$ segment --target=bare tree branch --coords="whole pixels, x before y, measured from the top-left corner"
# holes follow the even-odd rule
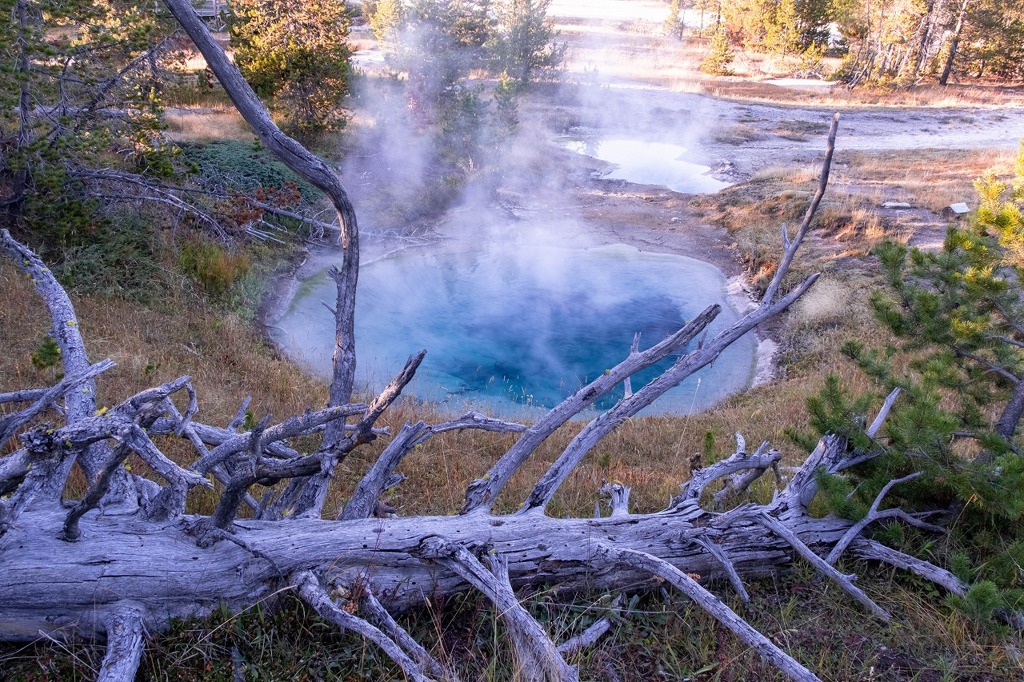
[[[570,396],[535,422],[512,447],[492,467],[484,477],[471,483],[466,492],[466,502],[462,510],[463,514],[478,510],[489,510],[498,494],[514,473],[528,458],[540,444],[562,425],[634,373],[654,364],[690,342],[713,321],[720,311],[720,306],[711,306],[676,332],[654,346],[639,354],[631,356]]]
[[[661,559],[643,552],[605,546],[601,550],[617,562],[635,567],[662,578],[684,593],[744,642],[756,650],[761,656],[793,680],[801,682],[820,682],[819,678],[801,664],[780,649],[766,637],[751,626],[719,599],[699,584],[694,578]]]
[[[351,402],[356,363],[354,331],[355,297],[359,266],[359,235],[355,210],[347,193],[336,174],[328,165],[278,128],[265,107],[200,19],[188,0],[165,0],[166,5],[193,41],[243,117],[263,144],[294,172],[324,192],[335,208],[341,228],[342,263],[340,268],[332,271],[338,294],[333,378],[330,389],[329,406],[339,406]],[[340,439],[344,428],[338,423],[328,429],[328,446]]]
[[[567,664],[541,625],[525,610],[516,597],[510,583],[507,560],[504,556],[494,552],[488,554],[487,559],[490,564],[490,571],[471,553],[465,548],[436,536],[430,536],[421,541],[418,553],[421,558],[439,563],[458,575],[482,592],[497,607],[499,617],[505,625],[515,648],[523,679],[531,681],[571,682],[578,679],[575,669]]]
[[[320,616],[345,630],[350,630],[375,643],[394,661],[400,666],[408,678],[414,682],[430,682],[430,678],[423,674],[419,665],[408,656],[399,645],[378,629],[363,619],[338,608],[313,574],[308,571],[301,571],[292,578],[292,583],[301,598],[312,606]]]
[[[770,304],[777,294],[784,278],[788,272],[793,259],[805,237],[826,190],[833,158],[840,114],[836,113],[833,117],[830,128],[825,156],[819,178],[818,188],[806,212],[803,220],[795,236],[791,240],[784,226],[783,231],[783,241],[784,249],[783,256],[773,278],[769,284],[761,301],[762,305]]]
[[[848,594],[883,621],[887,622],[891,621],[891,615],[879,606],[862,591],[854,585],[852,581],[855,576],[844,575],[810,549],[789,529],[773,517],[761,510],[752,515],[755,520],[789,543],[798,554],[808,561],[823,574],[833,580]]]
[[[96,682],[131,682],[135,679],[143,651],[145,630],[143,620],[143,611],[139,606],[132,604],[122,604],[115,608],[104,620],[107,637],[107,649]]]

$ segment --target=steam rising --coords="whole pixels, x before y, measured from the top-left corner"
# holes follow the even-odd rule
[[[653,345],[713,302],[723,303],[725,280],[715,267],[686,257],[641,252],[625,245],[585,246],[573,225],[563,224],[539,232],[529,225],[499,233],[484,230],[480,239],[453,238],[442,244],[406,251],[364,266],[361,272],[357,311],[357,341],[360,382],[379,389],[413,352],[425,347],[429,353],[409,391],[418,398],[450,406],[452,412],[472,408],[525,417],[534,409],[550,407],[627,356],[634,332],[642,332],[641,349]],[[727,351],[717,363],[664,397],[648,413],[684,413],[700,409],[745,386],[752,371],[753,339],[746,339]],[[319,301],[331,297],[334,286],[325,281],[297,302],[279,326],[289,331],[278,340],[304,362],[328,376],[334,323]],[[672,359],[634,378],[634,388],[647,382]],[[712,332],[736,319],[736,314],[726,305]],[[599,409],[610,407],[621,395],[621,388],[598,404]]]
[[[472,98],[455,111],[465,119],[444,118],[446,129],[409,103],[409,89],[393,77],[367,77],[358,89],[355,147],[346,152],[343,174],[353,194],[364,234],[383,236],[388,249],[412,233],[431,235],[427,243],[363,263],[357,298],[356,337],[359,381],[371,391],[389,381],[409,355],[425,347],[428,356],[405,393],[460,411],[471,408],[524,419],[552,405],[627,357],[634,333],[641,332],[641,349],[655,344],[714,302],[724,307],[710,334],[737,319],[727,301],[724,274],[709,264],[680,256],[650,253],[595,238],[578,207],[566,202],[565,151],[549,138],[541,118],[525,108],[518,129],[501,128],[494,101],[474,111]],[[684,123],[700,115],[699,106],[677,113],[633,100],[653,93],[574,85],[564,94],[582,105],[584,120],[554,132],[576,134],[595,142],[574,149],[620,165],[610,176],[690,192],[716,191],[727,184],[706,176],[707,168],[681,159],[700,131]],[[334,329],[333,319],[321,302],[333,305],[334,287],[323,275],[310,280],[276,327],[277,340],[291,356],[329,378]],[[705,407],[747,386],[753,372],[755,340],[748,337],[733,346],[713,365],[658,400],[648,413],[687,413]],[[484,104],[492,82],[453,89],[451,96],[475,96]],[[632,379],[635,391],[674,360],[670,359]],[[621,386],[596,406],[604,410],[622,395]],[[421,73],[420,82],[434,82]]]

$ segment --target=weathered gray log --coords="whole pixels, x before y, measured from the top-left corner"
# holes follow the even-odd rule
[[[104,516],[94,509],[81,518],[82,539],[72,545],[59,540],[64,515],[48,509],[24,512],[18,525],[0,538],[0,552],[8,569],[0,577],[0,637],[8,639],[34,638],[39,628],[48,633],[71,624],[83,634],[95,632],[102,616],[124,598],[147,605],[147,623],[158,631],[169,617],[207,612],[221,603],[237,608],[250,604],[273,589],[275,579],[313,566],[338,576],[372,575],[377,593],[390,595],[386,606],[399,610],[422,605],[427,598],[467,588],[461,578],[417,558],[423,537],[442,536],[465,546],[487,546],[506,557],[514,586],[559,584],[563,590],[611,590],[643,579],[642,574],[612,569],[599,558],[599,544],[653,554],[683,571],[712,580],[729,576],[718,557],[693,539],[712,538],[741,576],[764,576],[791,564],[791,543],[764,528],[749,515],[716,514],[689,505],[683,510],[595,519],[559,519],[540,515],[425,517],[353,520],[342,523],[312,519],[287,522],[236,520],[234,537],[238,544],[222,542],[202,551],[191,541],[187,522],[148,523],[131,516]],[[830,547],[840,540],[852,524],[839,518],[815,518],[771,505],[771,514],[809,548]],[[160,566],[159,580],[154,580],[153,566]],[[854,552],[868,551],[854,542]],[[800,500],[796,490],[787,499]]]

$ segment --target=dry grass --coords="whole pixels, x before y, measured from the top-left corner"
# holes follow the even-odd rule
[[[1012,176],[1015,150],[998,151],[988,150],[967,151],[919,150],[911,153],[905,151],[873,153],[855,152],[844,154],[845,167],[837,172],[838,183],[862,194],[871,194],[891,200],[904,201],[937,212],[951,203],[965,201],[971,204],[975,196],[974,180],[989,170],[1003,177]]]
[[[1000,84],[976,84],[942,87],[931,85],[916,86],[909,88],[874,88],[861,86],[851,89],[839,84],[820,90],[783,88],[755,79],[785,75],[784,71],[777,73],[754,74],[716,78],[705,76],[701,79],[700,90],[713,96],[753,103],[762,102],[827,107],[875,107],[898,108],[924,107],[933,108],[954,108],[967,107],[992,108],[1024,106],[1024,95],[1020,90]]]
[[[794,119],[780,122],[773,131],[774,134],[785,139],[795,141],[806,141],[813,138],[822,138],[828,131],[829,125],[823,122]]]
[[[715,143],[722,144],[727,144],[737,146],[751,142],[765,139],[766,135],[756,127],[745,123],[738,123],[734,125],[726,128],[716,129],[712,139]]]
[[[165,112],[164,119],[167,126],[166,134],[169,139],[176,141],[204,141],[229,139],[250,143],[254,138],[253,132],[234,108],[215,109],[191,109],[179,108]]]
[[[111,405],[134,393],[185,374],[191,376],[200,396],[200,413],[197,418],[210,424],[227,424],[246,395],[254,397],[251,409],[255,415],[273,414],[282,419],[324,402],[326,394],[323,385],[277,355],[273,348],[235,316],[207,308],[181,291],[172,290],[156,311],[114,298],[73,297],[90,359],[112,358],[118,366],[98,379],[97,396],[100,405]],[[0,356],[0,391],[50,384],[50,370],[39,371],[32,366],[31,357],[50,327],[38,297],[25,277],[6,262],[0,262],[0,344],[5,350]],[[192,455],[183,442],[165,441],[169,456],[182,460]]]
[[[264,340],[235,317],[207,309],[184,294],[172,292],[156,311],[114,299],[89,297],[74,299],[91,359],[112,358],[118,365],[98,381],[99,404],[110,405],[133,393],[189,373],[200,397],[200,420],[217,425],[229,422],[244,395],[254,396],[251,411],[257,419],[269,413],[277,420],[322,405],[327,397],[324,384],[278,356]],[[769,439],[781,443],[783,429],[803,422],[803,398],[819,381],[814,377],[798,385],[760,389],[729,399],[711,411],[692,416],[633,419],[599,446],[570,477],[551,506],[553,514],[592,514],[597,489],[605,478],[634,486],[634,508],[639,511],[660,510],[688,476],[691,457],[704,449],[705,435],[711,432],[718,457],[732,453],[732,434],[739,429],[751,440]],[[466,484],[480,475],[513,443],[513,437],[473,432],[440,435],[410,455],[400,468],[410,479],[392,494],[401,514],[452,513],[459,509]],[[24,311],[39,310],[38,297],[24,277],[9,264],[0,264],[3,304],[0,308],[0,335],[5,351],[0,357],[0,391],[48,384],[51,376],[32,367],[31,355],[49,329],[44,315],[26,315]],[[559,431],[514,478],[496,506],[502,510],[513,510],[581,426],[573,422]],[[339,509],[384,442],[359,450],[342,465],[328,503],[328,513]],[[445,417],[428,406],[402,403],[384,418],[395,433],[405,420],[440,421]],[[194,457],[186,443],[165,438],[161,444],[172,458],[184,462]],[[198,491],[190,501],[196,512],[208,512],[213,498]],[[786,453],[795,463],[805,454],[791,450]],[[77,479],[71,483],[77,490],[83,483]]]

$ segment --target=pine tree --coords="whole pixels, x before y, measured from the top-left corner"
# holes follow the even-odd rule
[[[668,17],[666,19],[663,28],[666,35],[672,37],[682,40],[683,34],[683,25],[681,11],[681,0],[672,0],[670,5]]]
[[[350,76],[350,50],[347,44],[349,21],[344,4],[325,0],[232,0],[229,25],[236,62],[243,74],[258,94],[271,100],[275,109],[283,115],[287,132],[304,136],[339,127],[344,121],[339,108],[340,99],[348,92]]]
[[[493,36],[489,44],[491,52],[492,73],[505,74],[518,84],[525,85],[536,79],[539,73],[557,68],[563,60],[566,46],[555,41],[557,36],[552,19],[547,15],[551,0],[502,0],[496,4],[497,18]]]
[[[164,15],[154,11],[151,3],[114,0],[0,0],[0,222],[26,237],[63,276],[70,253],[96,248],[110,233],[113,217],[105,209],[107,196],[131,196],[139,193],[122,185],[118,178],[131,176],[133,188],[172,174],[175,149],[161,136],[161,94],[165,74],[160,64],[169,47],[169,25]],[[105,257],[117,258],[115,250],[106,250]],[[120,266],[129,267],[130,258]]]
[[[1024,463],[1017,427],[1024,410],[1024,303],[1020,281],[1024,270],[1024,144],[1017,159],[1017,176],[1011,188],[989,174],[976,182],[980,205],[969,227],[950,227],[942,251],[931,253],[888,242],[877,251],[889,287],[871,297],[877,317],[901,341],[900,345],[871,350],[858,342],[847,343],[843,351],[887,390],[898,387],[904,390],[886,424],[884,435],[873,442],[864,442],[863,423],[854,417],[866,412],[864,403],[849,396],[834,378],[809,405],[816,430],[848,433],[859,452],[874,452],[874,457],[855,467],[844,478],[823,482],[826,506],[833,512],[852,518],[861,517],[887,482],[914,472],[922,474],[917,479],[893,488],[886,498],[886,506],[899,507],[950,525],[948,538],[936,549],[962,579],[976,584],[961,605],[978,617],[1024,606],[1020,567],[1024,553]],[[889,540],[915,541],[900,525],[883,529]]]
[[[714,75],[730,75],[734,72],[730,67],[734,58],[733,52],[730,46],[728,37],[723,24],[715,34],[711,41],[708,52],[700,66],[700,70],[706,73]]]

